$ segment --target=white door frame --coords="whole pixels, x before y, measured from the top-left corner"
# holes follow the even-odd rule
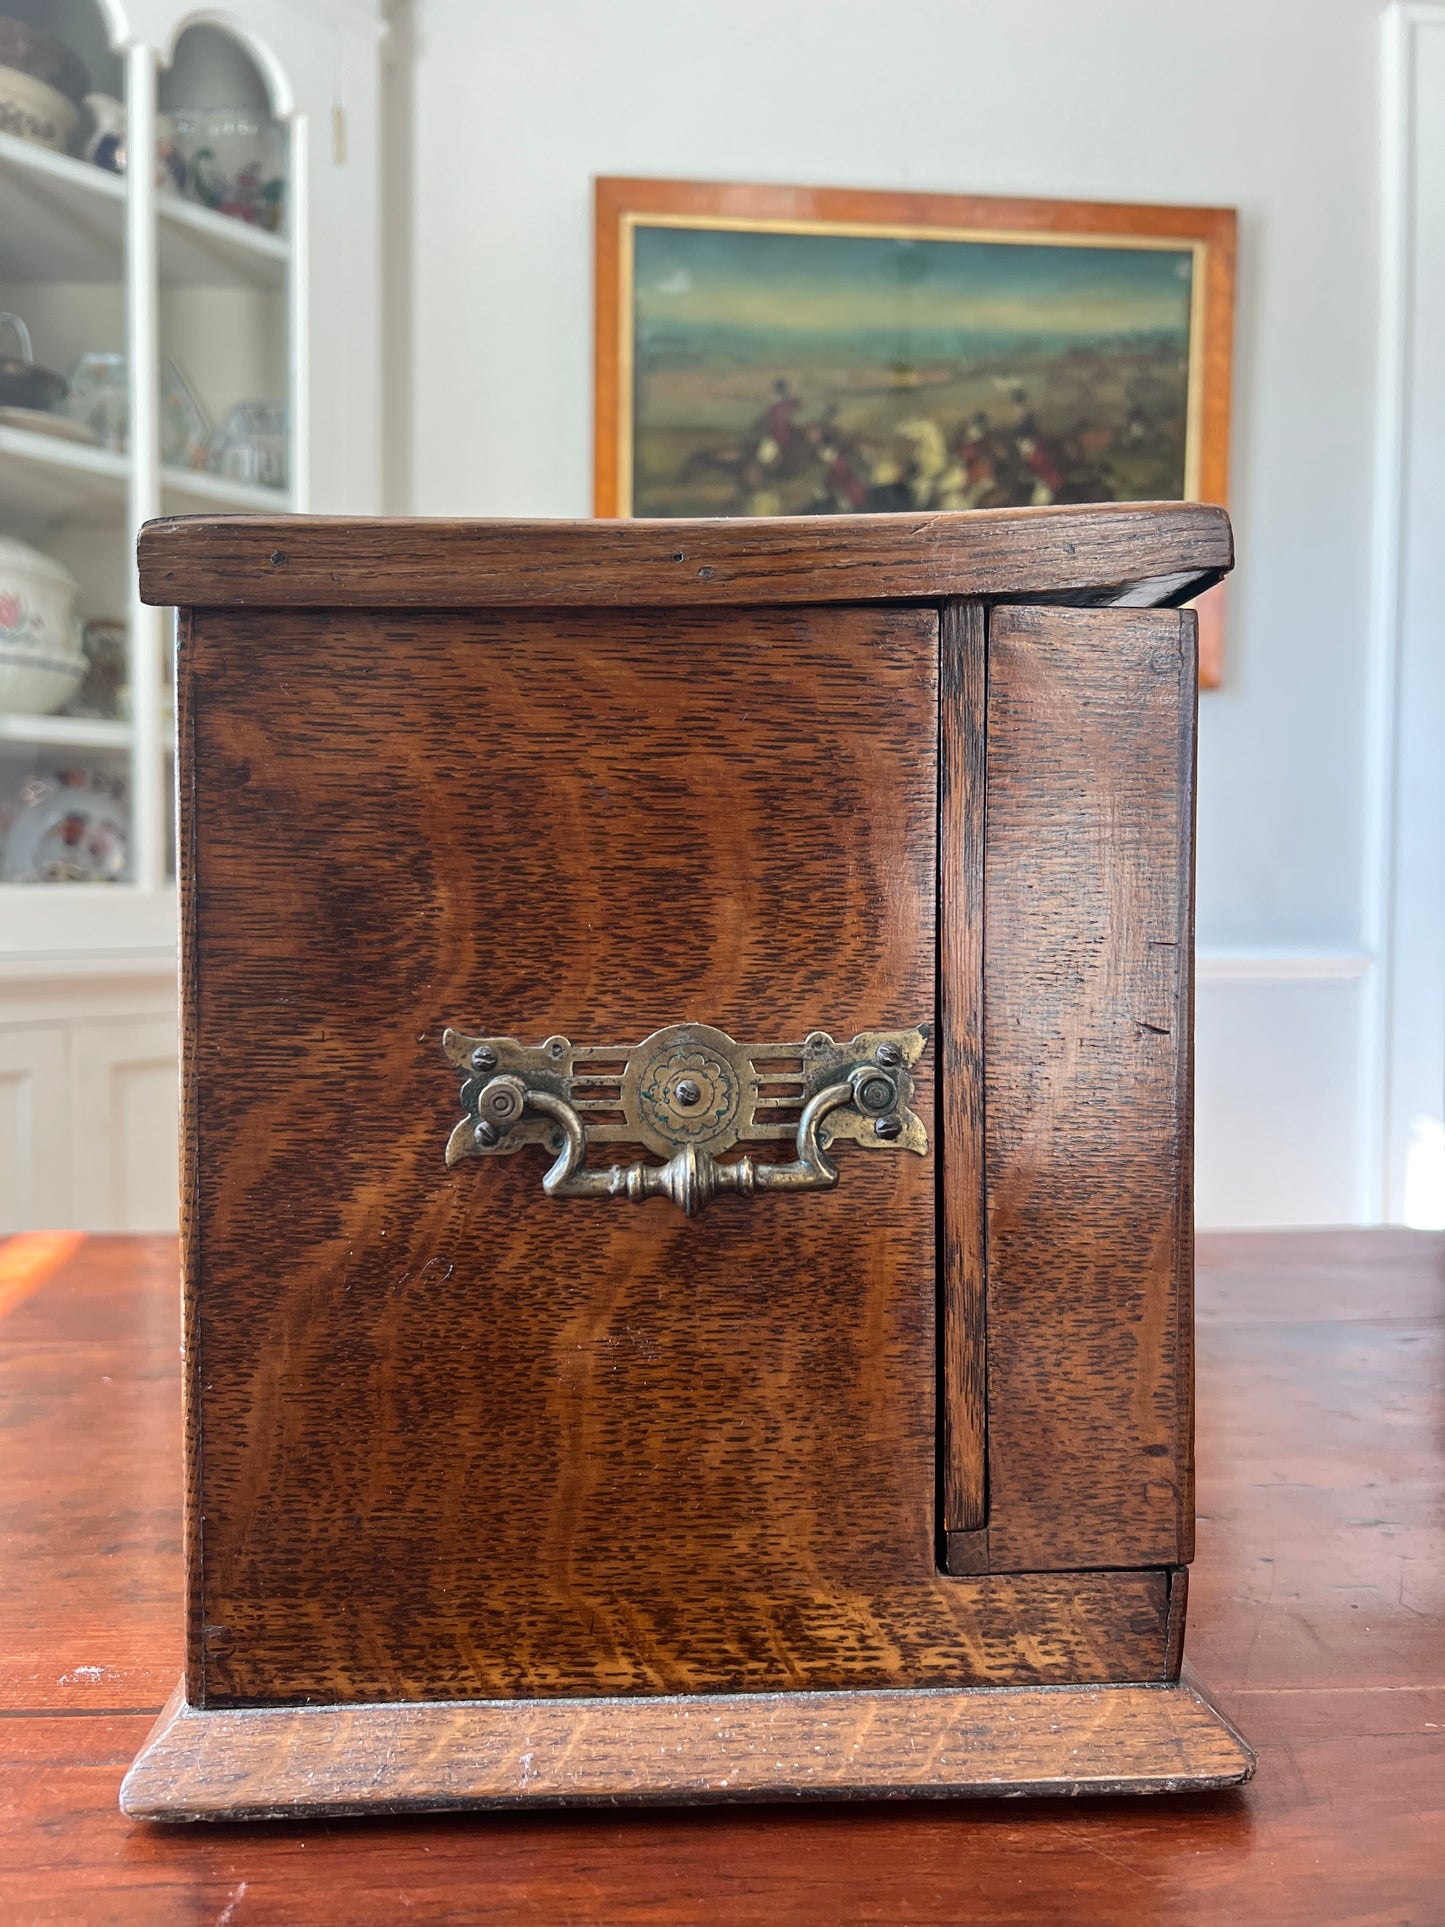
[[[1372,1216],[1429,1228],[1445,1227],[1445,512],[1445,34],[1445,5],[1438,0],[1397,0],[1383,14],[1381,307],[1378,434],[1375,485],[1375,574],[1371,650],[1366,902],[1370,946],[1377,960],[1368,1015],[1366,1142],[1375,1147]]]

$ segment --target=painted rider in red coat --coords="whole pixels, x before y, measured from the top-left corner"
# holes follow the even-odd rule
[[[1030,414],[1020,423],[1017,435],[1017,448],[1026,470],[1035,478],[1030,505],[1039,506],[1054,502],[1064,485],[1065,477],[1055,450],[1040,433],[1033,418]]]

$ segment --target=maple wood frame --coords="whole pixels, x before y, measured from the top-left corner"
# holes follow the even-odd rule
[[[744,228],[777,225],[822,233],[833,227],[910,233],[933,229],[957,238],[1004,233],[1017,237],[1087,236],[1188,246],[1200,264],[1191,329],[1190,410],[1196,488],[1191,498],[1227,506],[1237,221],[1233,209],[847,189],[602,177],[595,179],[594,515],[609,517],[632,513],[632,322],[631,231],[651,215],[685,223],[687,217]],[[1199,602],[1200,681],[1203,687],[1219,686],[1223,667],[1222,590],[1216,587]]]

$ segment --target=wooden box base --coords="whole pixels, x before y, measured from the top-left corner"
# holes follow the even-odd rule
[[[1180,1683],[612,1699],[369,1704],[196,1711],[177,1689],[123,1783],[120,1806],[129,1817],[168,1821],[247,1820],[471,1808],[629,1803],[684,1804],[792,1799],[959,1797],[1175,1791],[1227,1788],[1248,1781],[1256,1764],[1251,1750],[1195,1684]]]

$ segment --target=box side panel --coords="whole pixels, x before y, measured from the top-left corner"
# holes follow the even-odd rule
[[[1189,1191],[1192,915],[1192,805],[1195,674],[1193,617],[1164,611],[1070,611],[1017,608],[991,612],[988,668],[985,1012],[988,1240],[989,1571],[1173,1564],[1189,1557],[1192,1522]]]

